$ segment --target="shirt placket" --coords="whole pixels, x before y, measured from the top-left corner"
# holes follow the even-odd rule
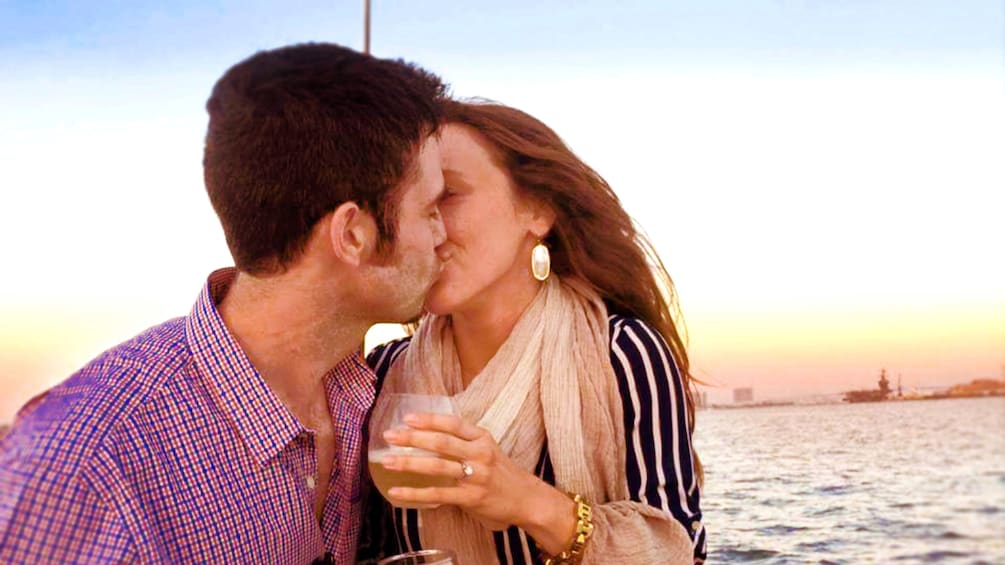
[[[355,494],[354,480],[358,482],[358,476],[362,471],[358,467],[358,460],[354,455],[359,446],[357,429],[362,415],[334,389],[328,391],[332,417],[335,424],[335,439],[337,443],[329,485],[329,491],[325,506],[326,526],[326,543],[337,548],[338,556],[345,559],[353,550],[359,519],[355,514],[358,510],[353,502]]]
[[[303,453],[302,460],[302,467],[304,474],[303,484],[306,489],[305,495],[313,514],[314,508],[315,498],[317,494],[317,475],[318,469],[315,442],[315,434],[312,430],[307,430],[302,433]]]
[[[286,493],[297,507],[290,510],[301,516],[295,537],[298,549],[295,553],[306,551],[313,558],[325,556],[326,546],[323,532],[314,512],[314,496],[317,488],[316,473],[316,461],[314,435],[312,431],[301,428],[300,433],[289,441],[279,456],[279,463],[287,474]]]
[[[360,429],[373,398],[372,374],[357,359],[347,359],[327,375],[325,383],[330,415],[334,426],[336,446],[332,468],[329,479],[329,489],[324,508],[324,532],[326,546],[334,550],[335,561],[339,563],[352,563],[355,554],[356,538],[359,534],[360,522],[360,467],[362,446]]]
[[[291,456],[288,468],[297,486],[297,490],[301,495],[305,505],[310,511],[310,515],[314,518],[314,499],[316,495],[318,486],[317,475],[317,462],[314,431],[303,429],[293,442],[294,449],[288,451]],[[316,519],[311,519],[313,523],[318,524],[319,532],[321,528]]]

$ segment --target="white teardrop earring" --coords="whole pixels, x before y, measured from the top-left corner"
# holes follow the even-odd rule
[[[531,266],[533,277],[537,280],[543,282],[549,278],[551,266],[549,248],[542,242],[538,242],[532,250],[531,261]]]

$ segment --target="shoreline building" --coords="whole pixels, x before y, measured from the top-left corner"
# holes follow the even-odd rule
[[[737,388],[733,389],[733,400],[734,404],[751,403],[754,401],[753,387],[744,387],[742,388]]]

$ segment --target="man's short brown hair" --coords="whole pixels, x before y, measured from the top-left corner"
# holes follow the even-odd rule
[[[438,77],[404,61],[379,59],[335,44],[311,43],[260,52],[230,68],[216,84],[207,103],[209,122],[204,155],[205,184],[212,204],[222,224],[235,264],[240,270],[254,274],[281,271],[300,256],[317,221],[343,203],[352,201],[374,215],[379,227],[382,246],[395,243],[397,187],[411,174],[422,140],[436,131],[441,119],[441,104],[446,88]]]

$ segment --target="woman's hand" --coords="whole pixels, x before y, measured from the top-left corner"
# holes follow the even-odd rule
[[[386,431],[383,437],[392,445],[416,447],[439,454],[439,458],[429,457],[385,456],[383,463],[388,470],[405,471],[457,479],[456,487],[440,487],[418,488],[394,487],[388,495],[397,501],[409,503],[440,504],[452,504],[460,507],[491,529],[500,530],[520,521],[523,502],[522,496],[537,478],[516,466],[502,451],[488,432],[456,416],[435,414],[415,414],[406,416],[405,421],[409,428]],[[471,468],[471,476],[465,476],[462,462]]]
[[[420,448],[437,453],[440,457],[385,456],[382,463],[388,470],[405,471],[457,479],[457,486],[420,488],[393,487],[389,492],[390,498],[404,503],[449,504],[458,506],[492,530],[500,530],[514,524],[524,529],[537,539],[539,535],[553,543],[541,543],[545,549],[557,547],[559,553],[575,531],[574,503],[561,492],[519,467],[503,452],[488,431],[452,415],[428,414],[413,414],[404,419],[409,428],[386,431],[384,437],[390,444]],[[472,473],[465,477],[464,464],[469,465]]]

